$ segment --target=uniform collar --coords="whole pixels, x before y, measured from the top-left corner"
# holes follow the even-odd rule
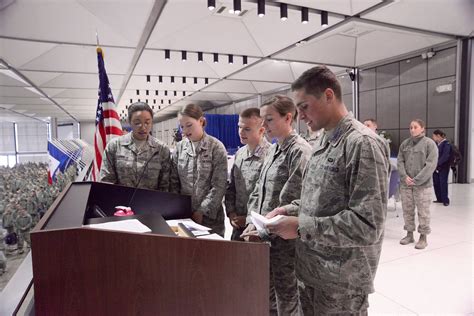
[[[125,135],[124,134],[122,141],[121,139],[121,144],[124,146],[130,146],[134,143],[132,135],[132,132],[130,132]],[[149,146],[153,148],[156,147],[157,147],[157,143],[155,142],[153,137],[150,135],[149,135],[146,141]]]
[[[338,123],[335,128],[331,129],[324,132],[325,136],[325,141],[332,144],[335,148],[339,142],[342,138],[346,131],[350,128],[352,119],[352,114],[348,114],[342,118]]]
[[[210,145],[210,137],[204,132],[202,139],[199,141],[199,145],[197,149],[199,151],[204,150],[208,150],[208,149]],[[190,156],[194,156],[194,153],[192,147],[192,142],[190,139],[186,138],[184,145],[184,149],[183,151],[187,152]],[[196,153],[197,155],[197,150]]]
[[[284,139],[281,145],[278,142],[277,147],[277,153],[280,149],[282,151],[286,151],[290,146],[293,142],[296,137],[298,137],[298,134],[295,132],[297,131],[292,130],[290,134]]]
[[[256,147],[253,152],[250,151],[248,145],[246,145],[245,155],[246,155],[245,159],[247,159],[253,156],[260,158],[265,154],[265,149],[269,147],[270,144],[263,136],[260,142]]]

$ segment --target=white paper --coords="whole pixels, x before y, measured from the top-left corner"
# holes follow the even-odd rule
[[[255,226],[258,231],[261,231],[266,229],[266,225],[270,223],[273,223],[284,217],[282,215],[278,215],[274,217],[269,219],[253,211],[251,213],[251,218],[252,222]]]
[[[151,229],[136,219],[128,219],[130,220],[113,221],[105,223],[95,224],[91,224],[84,227],[88,227],[98,229],[111,230],[131,232],[140,233],[144,233],[151,232]]]
[[[188,218],[186,219],[172,220],[168,220],[166,221],[169,226],[178,226],[178,223],[181,223],[187,227],[188,229],[193,230],[207,231],[211,230],[211,228],[201,225],[193,221],[192,219]]]
[[[202,236],[198,236],[197,238],[202,239],[219,240],[223,240],[225,239],[221,236],[215,233],[211,234],[210,234]]]

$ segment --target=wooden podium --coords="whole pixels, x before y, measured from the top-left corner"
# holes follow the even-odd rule
[[[83,222],[88,220],[87,213],[92,203],[102,203],[102,198],[94,193],[110,192],[103,198],[111,200],[117,190],[126,196],[132,188],[99,183],[73,183],[55,202],[31,235],[32,245],[33,275],[35,298],[35,311],[37,315],[269,315],[269,247],[264,244],[177,237],[169,235],[169,230],[158,231],[142,234],[100,230],[82,227]],[[153,215],[167,219],[175,217],[169,208],[181,207],[175,213],[190,213],[191,206],[189,197],[140,189],[137,194],[147,201],[137,214],[137,219],[143,216],[149,220]],[[104,213],[109,207],[104,206]]]

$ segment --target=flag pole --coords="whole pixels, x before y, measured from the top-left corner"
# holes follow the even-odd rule
[[[96,28],[96,36],[97,50],[96,48],[97,53],[101,53],[103,57],[103,53],[101,47],[100,49],[99,39],[98,32]]]

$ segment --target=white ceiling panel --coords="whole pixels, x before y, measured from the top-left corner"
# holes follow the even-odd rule
[[[208,11],[206,1],[187,0],[189,1],[169,1],[164,9],[147,45],[148,48],[156,48],[213,52],[240,54],[256,56],[262,56],[262,52],[255,41],[249,41],[250,33],[242,21],[242,17],[231,16],[225,11],[221,14],[217,14],[216,11]],[[243,7],[250,5],[243,2]]]
[[[70,42],[90,44],[96,44],[96,30],[98,31],[102,45],[135,46],[138,41],[152,7],[153,1],[149,0],[122,0],[118,2],[102,1],[77,1],[73,0],[47,1],[25,0],[21,1],[15,1],[9,6],[0,12],[0,35],[14,37],[62,42]]]
[[[379,9],[362,16],[364,18],[390,23],[403,26],[407,26],[425,30],[465,36],[474,35],[474,1],[470,0],[451,0],[447,1],[419,0],[415,1],[409,0],[397,0]]]
[[[288,84],[282,83],[261,82],[257,82],[253,81],[252,83],[259,94],[264,93],[270,91],[276,90],[284,87],[288,87]]]
[[[296,62],[292,62],[290,63],[295,79],[295,80],[303,74],[303,72],[316,66],[317,65],[306,63]],[[329,69],[336,74],[340,73],[345,72],[346,68],[341,67],[329,66],[328,67]]]
[[[18,97],[35,98],[39,98],[38,94],[31,91],[26,88],[22,87],[10,87],[0,86],[0,95],[4,97]]]
[[[336,0],[338,1],[330,0],[320,0],[316,1],[312,0],[284,0],[282,1],[278,0],[275,2],[282,2],[302,7],[306,7],[321,10],[347,15],[352,15],[356,14],[373,6],[383,1],[381,0]]]
[[[354,65],[354,54],[356,47],[356,39],[354,38],[339,35],[332,31],[331,34],[318,38],[313,39],[304,45],[298,46],[276,55],[273,57],[284,59],[289,59],[293,61],[299,61],[328,64],[347,65],[345,66]]]
[[[231,101],[231,99],[228,94],[224,93],[200,92],[198,92],[187,98],[185,99],[188,101]]]
[[[257,93],[257,91],[251,82],[247,81],[237,80],[222,80],[213,85],[203,89],[203,91],[208,92],[213,92],[236,93],[245,93],[252,94]]]
[[[288,83],[292,82],[295,78],[293,76],[289,63],[281,61],[273,60],[268,59],[256,64],[251,66],[244,70],[236,74],[229,77],[229,79],[252,80],[258,80],[274,82],[279,82]]]
[[[252,95],[247,94],[233,93],[228,93],[229,97],[234,101],[240,100],[242,99],[251,97]]]
[[[244,17],[243,21],[251,34],[250,40],[255,41],[262,52],[262,56],[267,56],[315,34],[323,29],[321,26],[321,18],[319,14],[311,12],[309,14],[309,21],[306,25],[301,23],[301,12],[296,10],[289,10],[288,14],[288,18],[285,22],[280,20],[280,11],[279,7],[267,6],[266,10],[266,14],[263,18],[258,17],[257,12],[256,4],[253,4],[251,11],[247,12]],[[329,16],[328,19],[329,25],[333,25],[343,20],[341,17]]]
[[[29,86],[29,84],[27,83],[15,74],[9,70],[5,69],[0,69],[0,85],[3,86],[7,86],[22,87]]]
[[[47,82],[45,82],[39,87],[44,88],[67,88],[90,89],[98,89],[99,83],[99,79],[97,74],[84,74],[64,73]],[[120,75],[110,75],[108,76],[111,87],[119,88],[121,86],[124,76]]]
[[[58,72],[40,71],[21,71],[21,73],[35,84],[35,85],[40,86],[44,83],[45,83],[52,80],[57,77],[62,75],[63,74]]]
[[[70,89],[50,88],[44,88],[43,91],[49,96],[54,98],[52,99],[59,98],[72,98],[87,99],[98,98],[98,96],[97,89]],[[118,94],[118,90],[112,90],[112,92],[114,96]]]
[[[18,68],[40,56],[45,53],[53,49],[59,45],[55,44],[45,43],[26,41],[6,39],[0,38],[0,57],[6,61],[9,65],[15,68]],[[2,22],[2,20],[0,16],[0,26]]]
[[[36,98],[28,97],[30,98],[14,97],[0,96],[0,103],[3,104],[37,104],[48,105],[53,103],[48,100],[49,99],[43,98]]]
[[[97,106],[98,98],[92,99],[63,99],[55,98],[55,101],[59,104],[63,106],[93,106],[95,109]]]
[[[337,27],[320,37],[315,38],[304,45],[295,47],[275,56],[277,58],[339,65],[343,67],[357,66],[386,59],[445,42],[452,39],[442,36],[434,36],[423,33],[411,32],[395,28],[387,27],[355,20]],[[384,45],[380,45],[383,41]]]
[[[59,45],[31,61],[23,65],[19,70],[40,70],[62,72],[77,72],[82,73],[84,72],[93,74],[98,72],[96,47],[88,46]],[[124,74],[128,71],[135,49],[114,48],[105,48],[104,52],[105,68],[109,74]]]
[[[182,76],[174,76],[175,83],[171,83],[171,76],[163,77],[163,82],[159,84],[158,76],[151,76],[150,82],[146,82],[146,76],[132,76],[128,84],[126,92],[129,92],[129,90],[136,95],[136,90],[139,89],[140,91],[140,96],[145,95],[147,89],[151,95],[155,96],[155,91],[158,90],[159,95],[162,96],[164,90],[173,91],[175,90],[180,91],[195,91],[205,87],[205,78],[197,78],[197,84],[194,84],[194,77],[186,77],[186,82],[184,85],[182,82]],[[208,78],[209,85],[217,80],[216,79]]]

